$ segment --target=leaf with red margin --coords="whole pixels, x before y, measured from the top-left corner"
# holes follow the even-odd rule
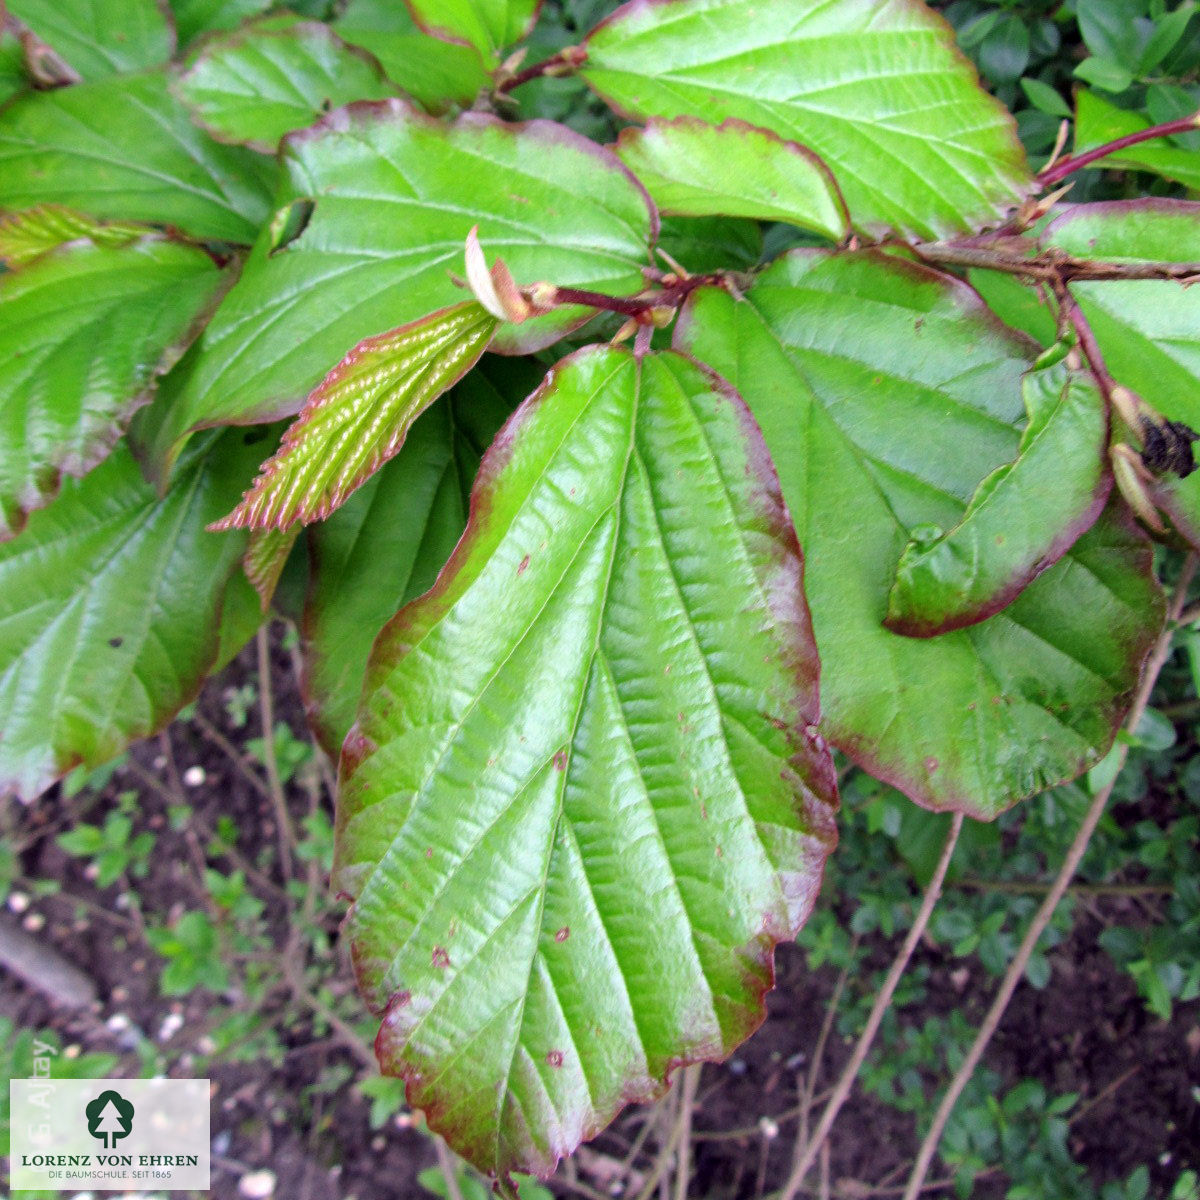
[[[375,642],[357,725],[348,736],[341,763],[335,884],[355,898],[347,922],[360,990],[383,1021],[375,1047],[384,1071],[406,1078],[409,1098],[460,1154],[497,1177],[519,1169],[545,1173],[629,1102],[657,1097],[678,1064],[723,1058],[763,1021],[775,943],[796,934],[818,892],[823,862],[833,844],[836,789],[829,752],[816,733],[818,666],[803,598],[801,557],[761,438],[739,398],[710,372],[672,352],[638,358],[622,347],[589,347],[560,362],[492,444],[476,481],[467,532],[433,590],[398,613]]]
[[[247,540],[244,534],[212,535],[203,526],[228,507],[257,452],[241,430],[220,437],[206,435],[183,458],[174,486],[162,500],[147,484],[124,443],[83,480],[69,480],[52,506],[34,514],[19,539],[0,545],[0,795],[10,790],[30,800],[76,765],[98,766],[110,760],[136,739],[162,729],[195,694],[222,652],[222,624],[231,587],[236,595],[236,621],[226,625],[230,647],[246,634],[248,624],[236,570]]]
[[[120,437],[132,414],[149,400],[158,377],[180,358],[231,281],[202,250],[153,235],[110,247],[76,239],[42,255],[20,270],[0,275],[0,519],[0,541],[17,534],[31,511],[45,506],[57,494],[63,475],[81,476],[103,460]]]
[[[329,374],[308,399],[299,417],[286,431],[279,451],[263,465],[258,479],[232,513],[215,524],[213,529],[249,528],[282,530],[295,523],[325,519],[400,449],[414,421],[435,399],[465,375],[482,355],[500,322],[475,301],[467,301],[360,343]]]
[[[55,51],[81,80],[89,81],[163,65],[171,58],[175,44],[175,30],[167,14],[166,5],[155,0],[104,0],[103,5],[91,0],[4,0],[9,14]]]
[[[711,365],[740,390],[762,428],[806,554],[806,589],[822,663],[823,730],[832,742],[866,769],[927,807],[990,819],[1020,799],[1077,775],[1104,755],[1135,692],[1141,668],[1162,623],[1163,601],[1152,571],[1151,548],[1118,502],[1056,563],[999,613],[969,628],[922,640],[894,634],[883,625],[897,560],[920,525],[955,526],[984,476],[1016,457],[1021,416],[1020,381],[1033,355],[1032,346],[997,322],[969,288],[945,276],[876,252],[832,254],[796,251],[763,272],[741,303],[711,287],[696,292],[677,328],[677,343]]]
[[[1170,281],[1124,280],[1116,282],[1075,282],[1070,287],[1097,339],[1111,374],[1167,417],[1200,429],[1200,288]],[[1042,235],[1043,244],[1088,257],[1134,261],[1200,262],[1200,203],[1158,198],[1079,205],[1051,223]],[[1151,489],[1155,503],[1169,517],[1177,532],[1195,548],[1200,550],[1200,470],[1184,478],[1163,475]]]
[[[431,587],[465,529],[471,489],[483,454],[514,407],[542,381],[545,367],[530,359],[486,355],[477,367],[415,422],[399,454],[368,480],[330,519],[306,529],[311,573],[301,624],[304,668],[302,686],[309,722],[324,748],[335,760],[356,713],[372,642],[397,609]]]
[[[379,63],[360,49],[346,44],[325,24],[285,17],[272,17],[251,23],[228,35],[208,40],[189,58],[174,87],[198,124],[220,141],[244,145],[274,155],[281,139],[288,133],[311,125],[331,109],[360,100],[381,100],[397,94],[398,88],[385,78]]]
[[[475,224],[490,262],[500,256],[522,283],[541,280],[623,296],[640,292],[658,217],[644,190],[612,154],[552,121],[509,124],[471,112],[446,125],[397,100],[341,108],[316,127],[285,138],[282,160],[287,178],[277,202],[281,215],[295,203],[310,202],[312,214],[300,234],[278,246],[279,229],[265,230],[237,282],[197,344],[195,362],[181,394],[162,413],[151,439],[155,458],[167,463],[190,431],[207,425],[252,422],[294,413],[331,366],[359,342],[465,298],[451,276],[462,271],[465,239]],[[594,315],[593,310],[572,304],[523,323],[499,328],[493,348],[502,353],[525,353],[549,345]]]
[[[387,75],[429,112],[439,116],[454,107],[468,108],[482,90],[491,86],[491,76],[475,48],[443,41],[424,33],[415,22],[405,6],[392,0],[351,0],[331,26],[343,40],[366,49],[381,63]]]
[[[1108,420],[1106,404],[1090,374],[1058,364],[1029,373],[1022,384],[1028,418],[1015,461],[997,468],[980,483],[957,526],[947,532],[910,541],[900,560],[889,597],[886,625],[895,632],[925,638],[978,623],[999,611],[1019,595],[1037,575],[1056,562],[1099,517],[1113,484],[1107,458]]]
[[[541,0],[404,0],[414,18],[427,33],[442,40],[473,47],[489,65],[498,66],[505,49],[516,44],[531,31],[541,7]]]
[[[785,140],[770,131],[730,119],[717,126],[695,118],[681,117],[671,121],[650,120],[644,128],[629,127],[620,132],[615,152],[644,184],[661,213],[688,216],[731,216],[792,223],[840,242],[849,232],[849,219],[835,180],[826,165],[806,147]]]
[[[732,117],[765,128],[816,153],[837,178],[855,228],[874,234],[895,230],[932,238],[976,229],[993,222],[1028,193],[1032,180],[1010,113],[980,87],[975,71],[957,48],[950,26],[916,0],[861,0],[854,4],[794,0],[630,0],[588,35],[582,77],[621,114],[634,119],[688,115],[716,124]]]

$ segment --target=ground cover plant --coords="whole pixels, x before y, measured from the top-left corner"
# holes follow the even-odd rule
[[[30,803],[72,770],[99,768],[169,722],[252,637],[267,679],[266,612],[292,618],[306,714],[322,751],[338,762],[336,825],[324,828],[313,774],[303,855],[284,790],[312,751],[266,709],[257,748],[279,843],[288,1002],[365,1050],[353,1025],[307,981],[330,931],[314,924],[326,853],[360,995],[377,1019],[377,1061],[455,1151],[507,1191],[519,1171],[545,1174],[632,1102],[655,1099],[678,1067],[727,1058],[763,1019],[776,945],[801,935],[837,837],[839,777],[881,847],[891,838],[925,890],[895,964],[870,995],[857,1048],[780,1187],[787,1200],[803,1187],[857,1074],[901,1109],[930,1109],[888,1016],[905,965],[925,933],[993,965],[1002,984],[977,1036],[966,1038],[902,1192],[916,1196],[940,1144],[960,1186],[1019,1157],[1007,1128],[1033,1124],[1051,1170],[1082,1187],[1065,1142],[1069,1104],[1016,1088],[993,1113],[974,1069],[1021,977],[1048,982],[1039,936],[1054,924],[1132,746],[1167,751],[1172,723],[1148,705],[1191,613],[1200,501],[1194,465],[1200,238],[1192,10],[1090,5],[1037,17],[961,2],[946,11],[997,94],[986,91],[943,18],[918,3],[701,0],[537,7],[534,2],[268,7],[126,0],[100,22],[90,4],[6,0],[0,52],[0,786]],[[163,993],[232,988],[228,956],[263,957],[262,903],[246,870],[206,872],[238,839],[220,827],[199,855],[206,907],[133,929],[166,963]],[[1057,814],[1063,860],[1018,945],[1002,885],[989,912],[934,906],[958,840],[989,848],[1018,803],[1038,795]],[[1166,836],[1156,824],[1129,850],[1189,881],[1157,942],[1113,925],[1101,943],[1160,1017],[1198,994],[1193,818]],[[146,875],[154,848],[129,795],[58,839],[102,887]],[[811,954],[852,973],[860,960],[825,911],[804,935]],[[687,1068],[652,1188],[686,1139],[698,1076]],[[1082,39],[1070,109],[1054,43],[1069,19]],[[855,915],[860,936],[898,921],[879,885]],[[833,876],[864,870],[865,838]],[[926,1042],[964,1042],[951,1021]]]

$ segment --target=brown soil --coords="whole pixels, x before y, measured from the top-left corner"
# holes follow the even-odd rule
[[[56,788],[18,816],[22,873],[27,880],[51,880],[97,907],[80,915],[63,895],[35,899],[19,919],[35,926],[44,918],[39,937],[92,977],[99,999],[91,1009],[69,1014],[54,1010],[47,997],[0,971],[0,1013],[27,1027],[56,1029],[66,1045],[124,1054],[118,1074],[138,1075],[139,1064],[120,1025],[126,1020],[152,1038],[177,1074],[191,1074],[198,1046],[214,1022],[247,999],[201,992],[173,1000],[157,993],[158,962],[117,902],[120,886],[97,891],[79,861],[59,850],[52,837],[72,819],[99,821],[119,791],[138,790],[140,822],[159,836],[147,877],[136,884],[148,922],[161,924],[174,912],[203,905],[197,870],[220,815],[234,818],[240,857],[276,879],[272,807],[195,721],[136,747],[99,798],[65,800]],[[1186,1165],[1200,1169],[1200,1111],[1193,1094],[1200,1081],[1200,1004],[1179,1006],[1171,1023],[1148,1015],[1129,980],[1096,945],[1099,922],[1087,915],[1053,956],[1054,978],[1044,991],[1020,987],[986,1060],[1008,1080],[1035,1077],[1053,1094],[1074,1091],[1098,1101],[1071,1127],[1071,1150],[1098,1182],[1124,1176],[1139,1163],[1149,1164],[1158,1196]],[[426,1196],[415,1174],[436,1161],[431,1143],[408,1116],[372,1133],[367,1103],[351,1085],[364,1068],[336,1034],[290,997],[278,978],[263,1010],[277,1015],[281,1056],[236,1063],[220,1057],[205,1068],[215,1084],[212,1130],[220,1153],[214,1168],[212,1197],[234,1200],[243,1174],[266,1167],[277,1175],[276,1196],[290,1200],[403,1200]],[[765,1026],[726,1064],[703,1070],[694,1122],[692,1196],[748,1200],[782,1186],[797,1131],[797,1087],[809,1068],[836,972],[809,973],[797,948],[785,945],[778,954],[778,981]],[[912,1119],[859,1092],[845,1108],[832,1137],[829,1171],[832,1196],[897,1195],[920,1134]],[[630,1109],[577,1159],[576,1180],[592,1197],[633,1193],[622,1165],[648,1114]],[[984,1013],[996,982],[979,969],[964,980],[961,966],[922,948],[917,957],[930,972],[924,1011],[904,1013],[906,1021],[958,1007],[974,1022]],[[224,705],[227,690],[254,676],[253,647],[206,687],[197,711],[238,745],[259,733],[255,711],[244,728],[233,727]],[[275,646],[277,715],[302,736],[303,722],[288,655]],[[329,1001],[357,1020],[349,976],[342,960],[324,964]],[[263,890],[271,938],[282,954],[288,938],[283,904],[275,890]],[[835,1032],[826,1048],[821,1077],[827,1087],[850,1051]],[[168,799],[181,791],[195,811],[187,828],[174,833],[167,821]],[[1005,1195],[1002,1174],[979,1180],[973,1195],[981,1200]],[[317,914],[318,922],[335,934],[339,907],[329,901]],[[195,765],[206,772],[203,787],[188,787],[180,777]],[[310,803],[300,788],[288,794],[297,819]],[[183,1018],[168,1041],[158,1041],[165,1018]],[[885,964],[892,947],[881,939],[874,953]],[[551,1186],[563,1196],[579,1194],[565,1183]],[[643,1153],[633,1165],[644,1173],[651,1157]]]

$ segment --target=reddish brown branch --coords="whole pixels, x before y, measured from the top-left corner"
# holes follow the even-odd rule
[[[505,94],[530,81],[545,76],[557,77],[572,73],[587,60],[587,49],[581,46],[568,46],[549,58],[534,64],[498,82],[496,88],[497,93]]]
[[[1200,113],[1189,117],[1162,123],[1116,139],[1090,150],[1047,166],[1037,177],[1040,185],[1045,188],[1051,187],[1076,171],[1126,148],[1152,139],[1195,131],[1200,127]]]

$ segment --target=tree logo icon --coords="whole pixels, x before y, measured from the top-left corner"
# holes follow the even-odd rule
[[[114,1090],[108,1089],[86,1105],[85,1110],[89,1134],[103,1142],[105,1149],[112,1150],[118,1140],[129,1135],[132,1129],[135,1106]]]

